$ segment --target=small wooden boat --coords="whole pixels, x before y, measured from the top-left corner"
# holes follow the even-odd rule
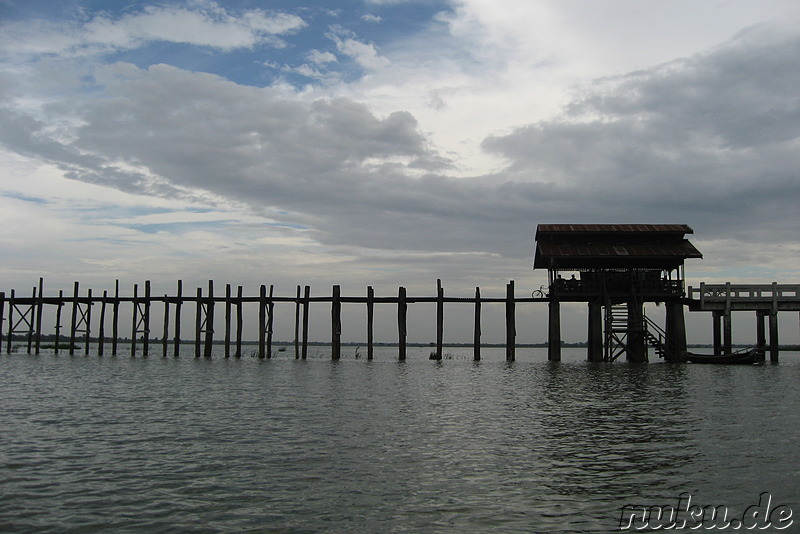
[[[700,354],[688,352],[683,352],[687,361],[694,363],[717,364],[732,364],[747,365],[760,364],[764,362],[764,349],[759,347],[751,348],[724,354]]]

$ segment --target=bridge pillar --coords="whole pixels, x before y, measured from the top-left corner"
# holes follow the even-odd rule
[[[602,316],[602,305],[600,301],[590,301],[588,304],[588,330],[587,359],[591,362],[599,362],[603,361],[603,339]]]
[[[770,361],[773,363],[778,363],[779,359],[779,348],[778,325],[777,317],[778,313],[776,309],[774,309],[769,311],[769,322],[770,356]]]
[[[551,298],[548,307],[549,312],[548,331],[548,361],[561,361],[560,309],[560,303],[556,298]]]
[[[730,308],[726,308],[723,313],[723,350],[726,354],[732,352],[732,329],[731,312]]]
[[[685,362],[685,352],[687,348],[685,322],[683,305],[681,301],[677,300],[665,303],[666,309],[666,347],[665,360],[672,362]]]
[[[712,313],[712,317],[713,339],[713,352],[716,354],[721,353],[722,349],[722,331],[721,327],[723,312],[714,310]]]
[[[628,362],[647,362],[646,346],[646,342],[644,334],[644,317],[642,304],[630,299],[627,304],[628,308],[628,327],[626,349],[626,357]]]

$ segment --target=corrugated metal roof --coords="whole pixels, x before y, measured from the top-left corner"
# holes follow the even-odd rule
[[[692,228],[687,225],[677,224],[539,224],[537,227],[537,235],[542,232],[547,233],[670,233],[693,234]]]

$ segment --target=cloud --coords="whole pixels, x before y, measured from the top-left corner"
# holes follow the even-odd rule
[[[0,44],[7,52],[37,54],[82,55],[94,53],[133,49],[149,42],[160,41],[209,47],[224,50],[252,47],[258,45],[284,46],[278,36],[292,33],[307,25],[299,16],[285,13],[268,13],[262,10],[248,10],[237,16],[231,14],[213,1],[192,9],[170,6],[166,7],[146,6],[139,11],[130,13],[117,18],[99,15],[79,26],[71,23],[37,20],[26,23],[9,23],[5,25]]]
[[[341,53],[352,58],[363,68],[370,70],[375,70],[387,67],[390,63],[389,59],[380,55],[373,44],[363,42],[357,39],[353,33],[339,26],[334,26],[328,34],[328,38],[334,42]]]

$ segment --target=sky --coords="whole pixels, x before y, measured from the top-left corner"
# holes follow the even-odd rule
[[[73,280],[97,291],[151,281],[154,293],[174,293],[178,278],[187,287],[232,284],[255,296],[260,284],[275,285],[275,295],[294,295],[296,285],[311,285],[313,294],[328,294],[336,283],[345,295],[363,295],[370,284],[378,295],[396,295],[399,285],[418,295],[433,295],[439,278],[448,296],[503,295],[510,279],[522,297],[546,282],[546,273],[532,271],[535,226],[545,223],[688,223],[704,259],[687,261],[687,283],[797,283],[800,272],[800,5],[794,0],[401,0],[265,1],[0,0],[0,290],[29,290],[44,276],[47,295],[71,289]],[[521,317],[523,341],[546,340],[543,310],[520,311]],[[585,309],[566,310],[562,326],[575,341],[585,334]],[[469,342],[470,320],[447,331]],[[347,326],[353,339],[364,336]]]

